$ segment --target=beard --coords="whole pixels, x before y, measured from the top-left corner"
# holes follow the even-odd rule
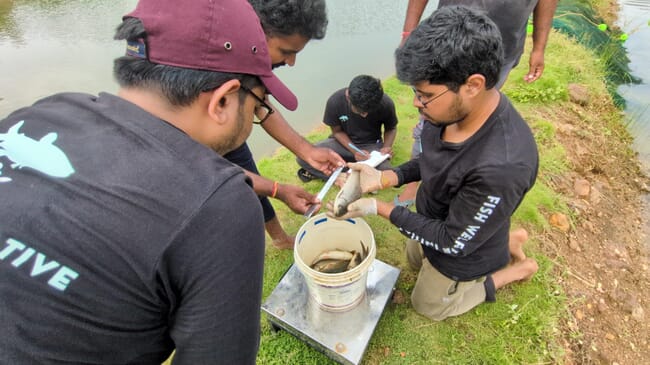
[[[272,69],[275,69],[282,66],[286,65],[286,63],[285,62],[281,62],[281,63],[272,64]]]
[[[458,123],[462,122],[466,118],[469,113],[464,109],[462,103],[462,99],[457,94],[452,104],[448,111],[450,117],[445,119],[440,119],[434,118],[426,112],[426,108],[418,108],[420,115],[426,120],[437,126],[444,127]]]
[[[228,136],[224,136],[223,140],[214,143],[210,146],[215,152],[222,156],[229,152],[230,152],[242,145],[250,135],[252,130],[252,122],[247,131],[246,132],[246,127],[247,123],[244,119],[243,107],[240,107],[237,117],[235,128],[233,130]]]

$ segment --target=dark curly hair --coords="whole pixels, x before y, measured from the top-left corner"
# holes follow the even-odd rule
[[[325,37],[328,21],[327,17],[325,0],[249,0],[249,2],[255,10],[260,20],[265,33],[270,36],[277,35],[288,36],[299,34],[308,39],[321,39]]]
[[[397,77],[402,82],[412,84],[423,81],[428,81],[432,84],[445,85],[455,93],[471,74],[480,74],[485,77],[487,90],[494,87],[498,81],[500,69],[503,63],[503,51],[501,35],[499,29],[489,17],[482,12],[463,6],[447,6],[437,10],[424,20],[419,25],[410,35],[402,46],[395,51]]]
[[[350,102],[353,105],[362,112],[371,112],[378,108],[382,99],[384,94],[380,79],[367,75],[359,75],[353,78],[348,87],[348,94]]]

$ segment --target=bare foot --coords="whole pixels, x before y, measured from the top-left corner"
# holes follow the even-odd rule
[[[275,248],[280,249],[293,249],[295,240],[295,237],[287,236],[283,238],[273,239],[272,238],[272,243]]]
[[[294,245],[295,237],[287,234],[282,227],[276,215],[271,219],[265,223],[265,228],[269,236],[271,237],[273,246],[279,249],[292,249]]]
[[[520,228],[510,232],[509,241],[509,249],[512,260],[511,262],[512,264],[520,262],[527,258],[523,250],[523,245],[528,239],[528,234],[526,230],[522,228]]]
[[[507,266],[507,267],[496,272],[492,276],[495,287],[498,289],[510,283],[517,281],[528,281],[538,270],[538,265],[534,259],[530,258],[527,258],[523,260]]]
[[[517,263],[516,265],[521,265],[521,271],[522,275],[523,275],[521,279],[518,280],[522,281],[527,281],[531,279],[538,270],[539,268],[537,263],[534,259],[530,258],[527,258],[522,261]]]

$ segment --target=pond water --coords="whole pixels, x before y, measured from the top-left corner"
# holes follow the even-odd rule
[[[115,0],[111,1],[71,0],[30,1],[26,0],[0,0],[0,119],[16,109],[31,104],[39,98],[63,91],[77,91],[95,94],[101,91],[114,92],[118,89],[112,77],[112,60],[124,53],[124,43],[112,40],[115,27],[120,23],[121,16],[134,8],[138,0]],[[299,55],[295,67],[283,67],[275,71],[298,97],[300,106],[296,112],[282,111],[284,116],[297,131],[304,134],[320,125],[325,102],[332,92],[347,85],[354,76],[364,73],[384,78],[394,75],[393,52],[400,40],[407,1],[381,0],[327,0],[329,24],[325,39],[311,41]],[[256,159],[273,152],[279,145],[260,128],[254,128],[249,142]],[[433,10],[438,1],[430,1],[427,11]]]
[[[626,114],[629,121],[629,129],[634,138],[633,148],[638,152],[641,165],[646,174],[650,175],[650,126],[650,47],[647,46],[650,42],[650,0],[619,0],[620,9],[618,26],[630,36],[625,43],[630,61],[630,67],[633,75],[642,79],[641,84],[623,85],[619,88],[619,93],[626,99]],[[644,240],[646,249],[650,249],[650,194],[646,194],[644,198],[643,222]]]
[[[650,0],[620,0],[621,9],[619,15],[618,26],[629,35],[625,44],[630,62],[631,73],[643,81],[639,84],[622,85],[619,89],[619,93],[626,99],[626,113],[629,120],[629,130],[635,138],[634,149],[638,151],[640,160],[646,172],[650,174],[650,125],[650,46]]]
[[[123,15],[134,8],[137,0],[0,0],[0,119],[15,109],[29,105],[39,98],[63,91],[78,91],[96,94],[101,91],[116,92],[117,86],[112,77],[112,60],[124,52],[124,43],[112,40],[114,29]],[[345,86],[357,74],[365,73],[384,78],[394,74],[393,51],[399,42],[407,1],[383,0],[327,0],[329,23],[326,39],[313,41],[299,54],[296,66],[279,68],[276,72],[291,88],[299,98],[299,109],[294,112],[282,111],[286,118],[297,131],[304,134],[320,125],[325,101],[333,91]],[[620,27],[630,35],[625,45],[630,55],[632,73],[643,80],[642,84],[621,86],[619,91],[627,100],[627,114],[630,118],[630,130],[636,138],[635,147],[645,165],[650,167],[650,143],[646,142],[650,134],[650,110],[647,105],[650,98],[650,31],[650,0],[621,0]],[[280,146],[260,128],[255,128],[249,142],[257,159],[268,154]],[[430,1],[425,15],[436,7],[438,1]]]

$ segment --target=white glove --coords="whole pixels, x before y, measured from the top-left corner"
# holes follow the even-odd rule
[[[349,204],[347,208],[347,213],[339,217],[336,217],[333,212],[331,203],[328,204],[328,208],[327,216],[337,219],[344,219],[360,217],[368,215],[377,215],[377,203],[376,199],[372,198],[363,198],[355,201]]]
[[[356,170],[360,171],[360,185],[362,193],[366,193],[380,190],[383,188],[381,180],[382,172],[366,164],[358,163],[349,163],[348,166],[351,170]]]

